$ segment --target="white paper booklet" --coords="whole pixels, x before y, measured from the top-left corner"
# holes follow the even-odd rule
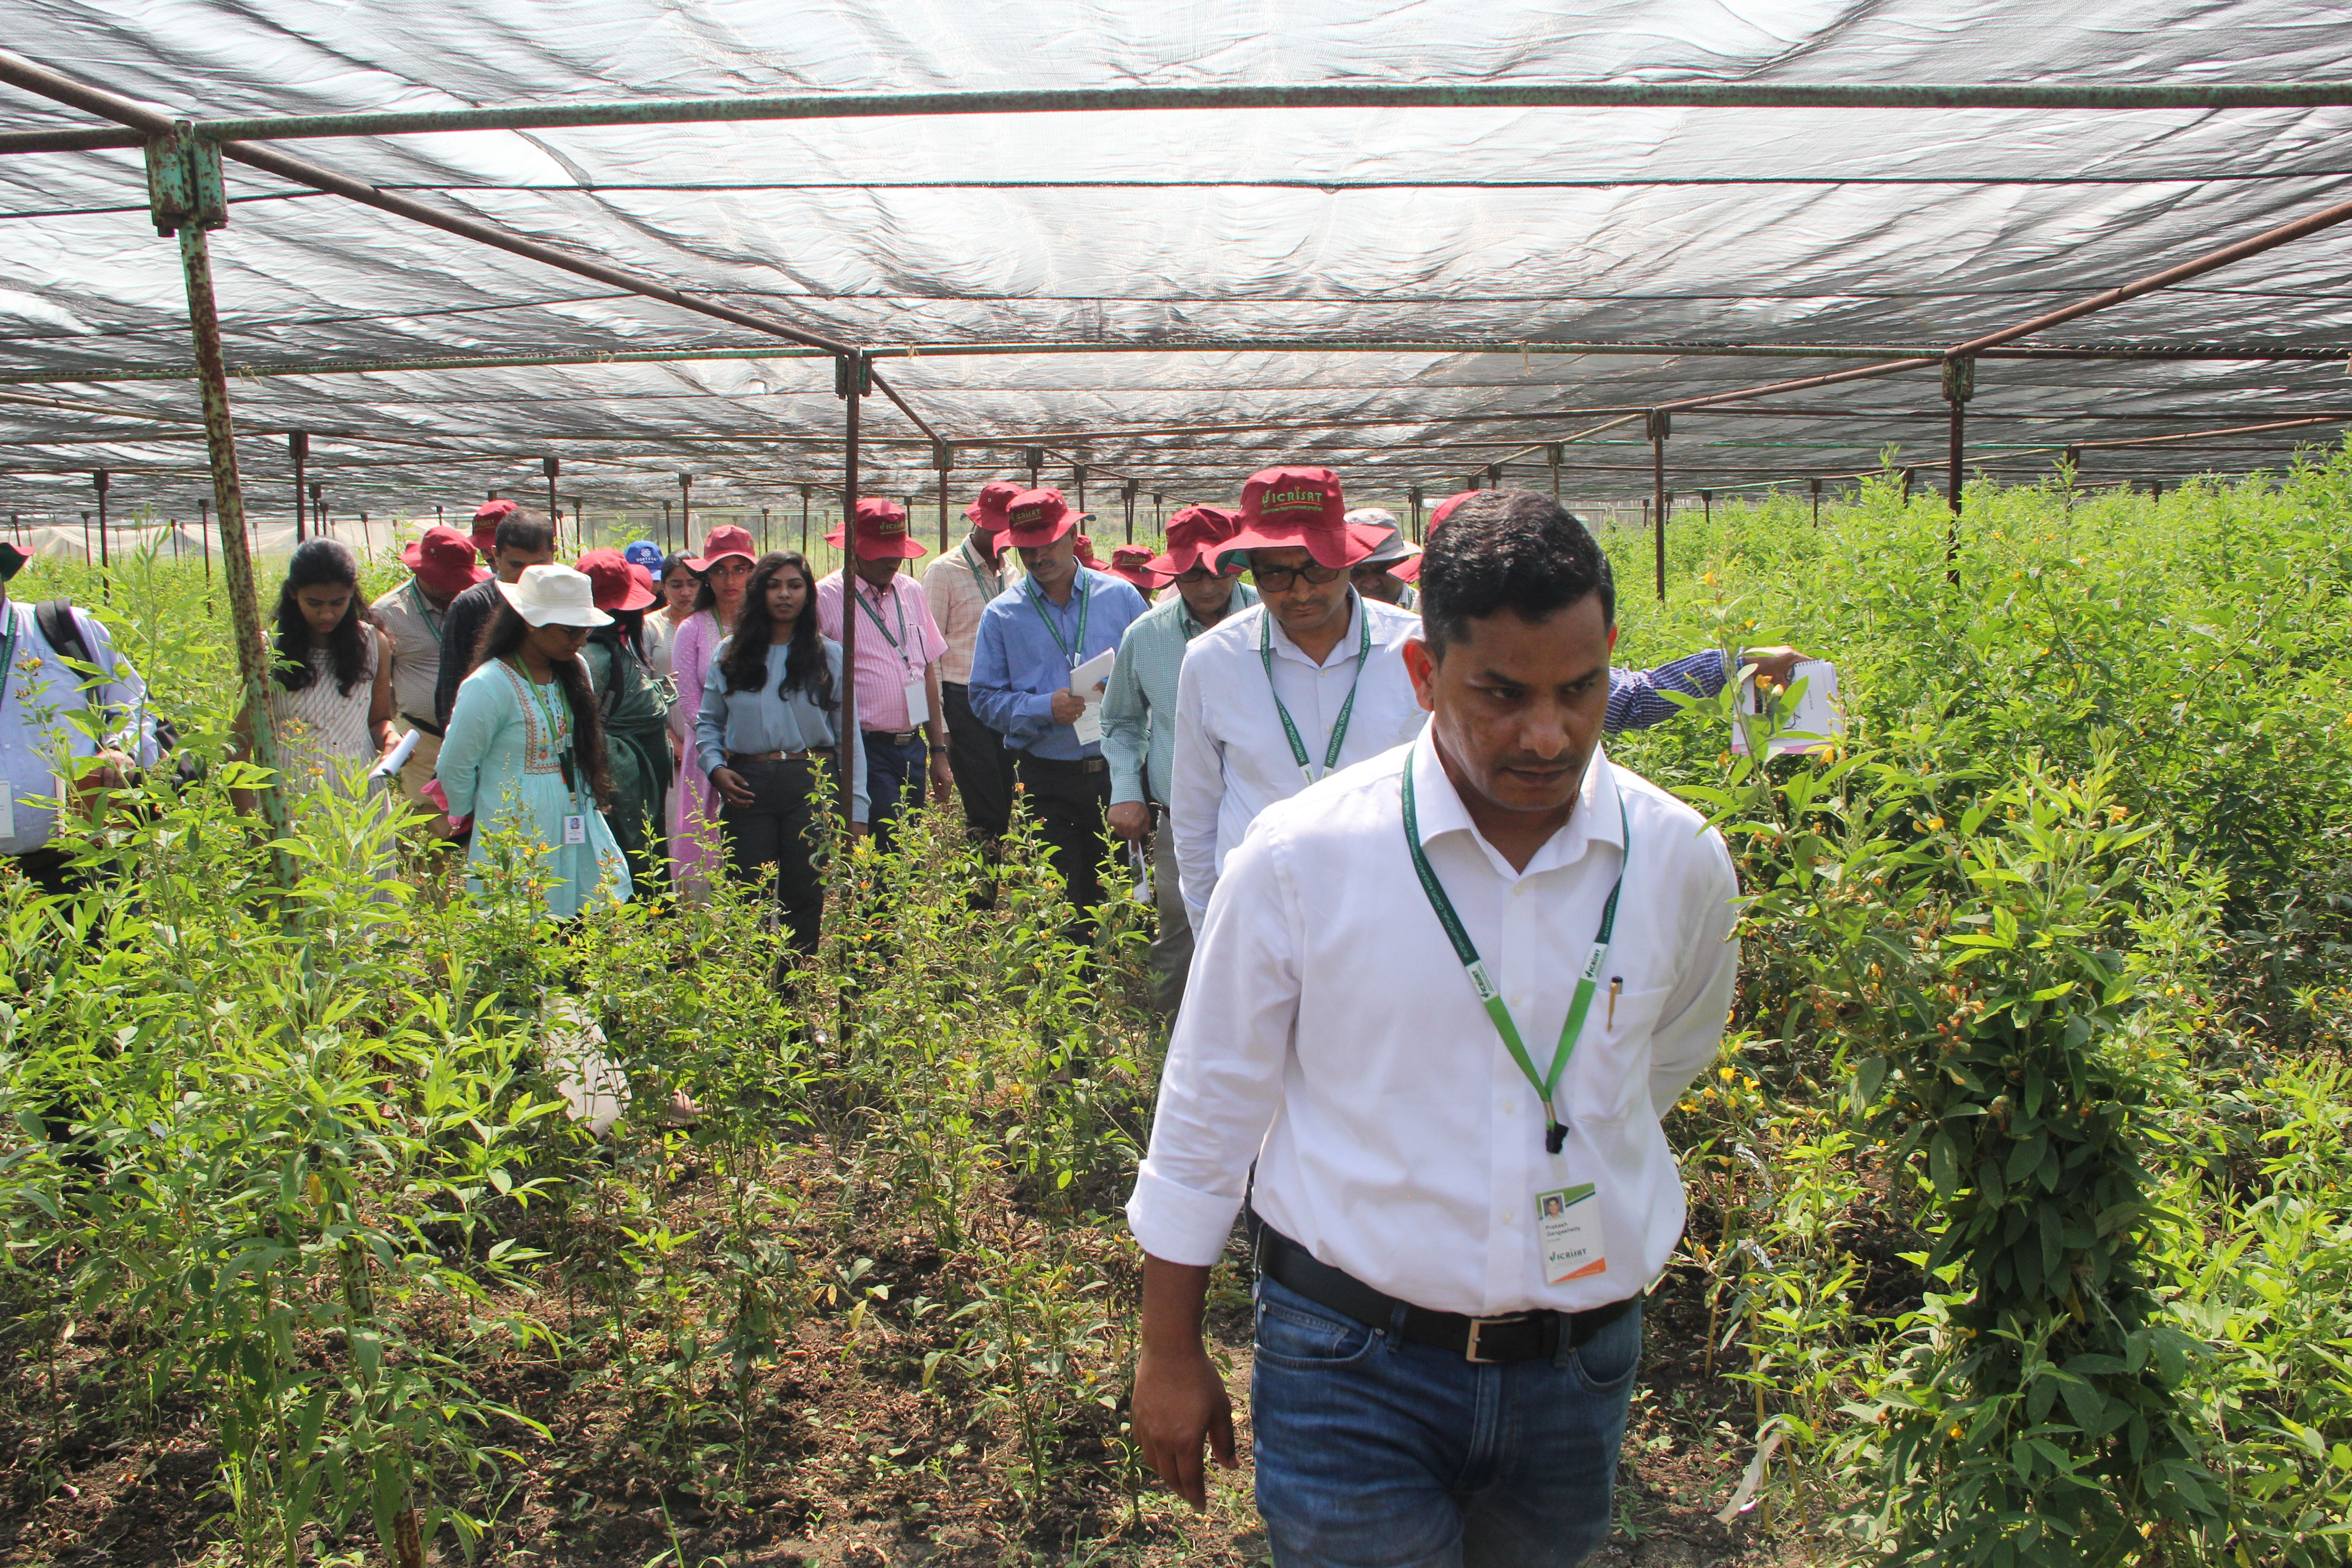
[[[1112,648],[1082,662],[1071,670],[1070,689],[1084,700],[1087,710],[1073,723],[1076,736],[1080,744],[1097,744],[1102,738],[1100,710],[1103,695],[1100,688],[1107,684],[1116,662],[1117,650]]]
[[[1791,707],[1785,691],[1759,698],[1752,677],[1743,681],[1734,721],[1731,751],[1742,756],[1749,752],[1748,730],[1752,724],[1759,734],[1764,731],[1768,707],[1776,710],[1780,732],[1769,742],[1769,754],[1780,755],[1823,751],[1846,731],[1844,710],[1839,700],[1835,665],[1826,660],[1803,660],[1794,666],[1790,687],[1803,687],[1800,700]]]

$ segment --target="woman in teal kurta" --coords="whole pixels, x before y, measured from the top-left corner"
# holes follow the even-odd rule
[[[521,583],[501,585],[507,597],[484,637],[478,663],[459,689],[436,768],[452,819],[474,818],[467,885],[477,897],[492,833],[500,828],[517,829],[525,844],[544,850],[548,910],[555,919],[570,918],[600,896],[620,902],[631,896],[630,872],[599,805],[610,788],[596,706],[580,655],[589,627],[610,620],[592,604],[588,579],[567,566],[527,567]]]

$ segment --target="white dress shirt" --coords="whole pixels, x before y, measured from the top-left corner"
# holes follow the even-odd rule
[[[1318,1258],[1393,1297],[1433,1310],[1491,1317],[1537,1308],[1581,1311],[1634,1294],[1663,1271],[1685,1221],[1684,1192],[1659,1117],[1715,1056],[1737,980],[1735,875],[1722,839],[1689,806],[1596,752],[1570,818],[1518,873],[1476,831],[1427,738],[1338,773],[1267,811],[1228,862],[1199,935],[1195,975],[1170,1045],[1150,1145],[1126,1212],[1143,1249],[1174,1264],[1209,1265],[1222,1255],[1255,1158],[1256,1212]],[[1570,1130],[1560,1154],[1546,1153],[1542,1106],[1491,1023],[1421,889],[1403,839],[1400,779],[1412,758],[1423,849],[1515,1017],[1539,1070],[1548,1068],[1611,888],[1626,870],[1615,930],[1591,1012],[1560,1084],[1558,1106]],[[1606,1271],[1549,1285],[1539,1257],[1536,1194],[1595,1183]],[[1621,833],[1620,799],[1633,844],[1629,864]]]
[[[1319,775],[1333,725],[1353,688],[1356,697],[1338,767],[1379,755],[1419,732],[1424,717],[1402,661],[1402,646],[1421,628],[1419,617],[1349,592],[1354,604],[1345,633],[1318,666],[1275,623],[1272,634],[1273,689],[1259,647],[1266,613],[1262,605],[1238,613],[1191,641],[1179,679],[1170,811],[1184,901],[1197,931],[1225,860],[1263,810],[1307,787],[1285,733],[1273,696],[1278,691]],[[1358,656],[1366,614],[1370,616],[1371,647],[1358,683]]]

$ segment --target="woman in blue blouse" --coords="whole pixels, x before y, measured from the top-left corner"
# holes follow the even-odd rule
[[[754,566],[734,634],[719,645],[709,664],[696,728],[698,759],[723,803],[719,816],[730,874],[741,880],[764,879],[800,953],[814,952],[824,903],[815,762],[837,764],[843,665],[840,646],[820,633],[814,604],[816,579],[807,561],[795,551],[764,554]],[[852,746],[852,833],[866,832],[867,794],[862,747]]]

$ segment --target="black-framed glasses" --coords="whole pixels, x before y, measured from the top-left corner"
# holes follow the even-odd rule
[[[1207,563],[1197,563],[1193,567],[1177,575],[1174,581],[1180,584],[1195,584],[1238,575],[1242,568],[1237,566],[1222,573]]]
[[[1348,573],[1346,568],[1326,566],[1317,563],[1300,567],[1252,567],[1250,573],[1254,584],[1261,592],[1279,594],[1289,590],[1301,575],[1312,585],[1325,585],[1338,580]]]

